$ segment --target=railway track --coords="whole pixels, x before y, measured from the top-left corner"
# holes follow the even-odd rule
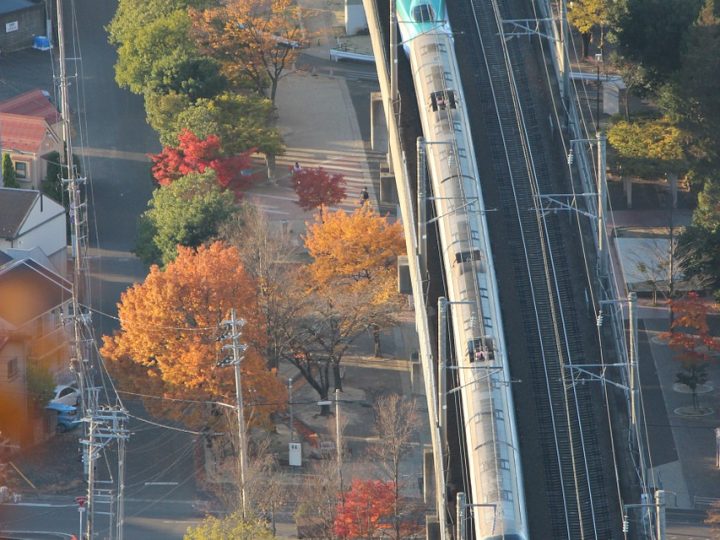
[[[543,459],[545,488],[553,538],[584,539],[613,538],[605,476],[590,387],[569,385],[564,366],[570,363],[584,363],[586,359],[566,251],[576,247],[567,244],[558,216],[544,216],[536,209],[538,193],[564,192],[563,183],[552,176],[542,149],[543,132],[536,117],[531,86],[528,82],[526,60],[535,56],[526,40],[511,40],[504,48],[495,9],[504,10],[504,2],[472,0],[466,4],[464,17],[450,16],[454,29],[462,31],[474,45],[474,52],[461,54],[467,100],[475,99],[487,118],[482,126],[473,125],[473,131],[484,130],[487,146],[475,148],[478,158],[491,160],[492,177],[482,177],[483,189],[497,190],[499,209],[504,217],[502,239],[504,249],[510,250],[519,307],[526,344],[527,358],[511,358],[511,365],[528,360],[539,427],[537,431]],[[477,80],[478,73],[482,82],[468,87],[467,80]],[[508,73],[508,63],[511,67],[512,77]]]

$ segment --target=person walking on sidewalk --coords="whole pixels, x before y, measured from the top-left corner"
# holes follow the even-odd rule
[[[366,187],[363,187],[363,188],[360,195],[360,206],[363,206],[369,203],[369,194]]]
[[[299,163],[297,160],[292,168],[292,173],[293,175],[298,173],[303,170]]]

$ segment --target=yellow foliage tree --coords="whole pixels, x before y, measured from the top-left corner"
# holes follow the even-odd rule
[[[581,33],[583,40],[583,49],[582,53],[583,57],[587,56],[593,28],[599,25],[604,35],[604,27],[608,25],[609,21],[609,8],[607,0],[577,0],[568,3],[568,22]],[[602,43],[603,35],[601,35],[601,45]]]
[[[350,213],[341,210],[328,214],[322,222],[318,216],[315,223],[309,226],[305,244],[314,261],[309,266],[309,271],[316,285],[335,288],[347,286],[353,289],[366,288],[372,291],[372,296],[374,303],[383,303],[397,299],[396,272],[397,257],[405,252],[405,243],[401,223],[391,223],[384,217],[378,215],[369,206],[365,205]]]
[[[178,257],[163,270],[153,265],[144,282],[133,286],[122,294],[118,306],[121,329],[112,336],[104,336],[103,355],[114,363],[119,378],[133,390],[139,389],[146,394],[159,394],[170,398],[215,401],[234,403],[234,377],[232,369],[218,367],[217,363],[223,356],[220,325],[233,307],[246,322],[243,331],[243,341],[252,344],[263,343],[264,321],[257,307],[254,284],[245,272],[238,251],[217,241],[208,247],[192,248],[178,247]],[[270,413],[283,409],[286,398],[284,386],[266,366],[256,347],[251,346],[245,353],[242,363],[242,383],[248,417],[254,424],[267,423]],[[150,410],[195,426],[207,426],[212,407],[205,406],[189,408],[187,402],[176,406],[160,400],[144,400]]]
[[[222,64],[225,75],[241,87],[248,78],[261,94],[269,85],[269,97],[274,103],[279,81],[285,69],[297,59],[299,40],[302,34],[297,5],[291,0],[229,0],[225,5],[200,12],[190,11],[196,35],[206,50]]]

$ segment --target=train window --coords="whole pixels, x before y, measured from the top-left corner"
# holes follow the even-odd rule
[[[466,150],[463,148],[457,148],[457,154],[462,158],[466,158],[467,156]]]
[[[501,490],[501,499],[504,501],[512,502],[513,500],[513,494],[511,490]]]
[[[454,129],[456,132],[460,132],[462,128],[461,127],[461,123],[458,121],[454,121],[453,124]]]
[[[450,90],[442,90],[431,93],[430,98],[430,104],[433,111],[437,112],[438,110],[455,109],[456,105],[454,91]]]
[[[504,410],[500,409],[495,409],[494,414],[496,420],[498,420],[503,421],[505,418],[504,414]]]
[[[504,459],[502,457],[499,461],[500,467],[501,469],[506,470],[510,470],[510,462],[508,459]]]
[[[412,17],[415,22],[422,23],[433,22],[436,18],[435,13],[432,7],[428,4],[421,4],[412,9]]]
[[[461,263],[479,260],[481,259],[481,254],[480,250],[475,249],[477,250],[458,252],[455,255],[456,263]]]

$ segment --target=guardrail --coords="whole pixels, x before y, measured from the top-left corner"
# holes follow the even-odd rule
[[[372,63],[376,62],[374,56],[370,54],[358,53],[345,50],[341,49],[330,49],[330,60],[335,61],[346,60],[362,62]]]

